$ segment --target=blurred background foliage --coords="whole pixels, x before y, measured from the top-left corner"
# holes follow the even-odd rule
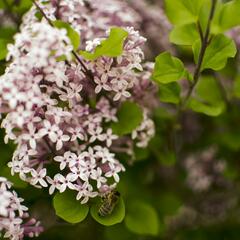
[[[136,149],[136,158],[126,172],[121,177],[121,181],[118,188],[124,198],[126,206],[126,215],[123,223],[108,227],[102,226],[93,220],[89,215],[83,223],[73,225],[65,222],[56,216],[52,204],[52,197],[44,190],[39,190],[29,186],[10,174],[6,164],[11,158],[14,148],[12,144],[4,145],[4,132],[0,131],[0,175],[7,177],[12,181],[20,196],[26,199],[26,205],[30,207],[32,213],[40,219],[46,230],[38,239],[74,240],[78,239],[91,240],[138,240],[165,239],[184,240],[188,239],[195,240],[211,239],[222,240],[238,240],[240,235],[240,123],[240,93],[239,56],[237,55],[221,72],[221,87],[223,96],[226,103],[226,111],[217,117],[211,117],[187,111],[181,117],[180,124],[176,126],[174,113],[172,104],[163,104],[155,111],[154,118],[156,124],[157,132],[149,147],[144,150]],[[13,37],[20,27],[21,17],[31,6],[31,0],[0,0],[0,74],[3,74],[7,64],[4,59],[6,55],[6,45],[13,41]],[[161,49],[168,47],[185,61],[191,64],[192,58],[189,48],[169,46],[165,43],[156,40],[146,32],[144,25],[142,31],[150,40],[147,46],[147,55],[150,60],[159,53]],[[177,155],[173,150],[173,131],[181,126],[177,138]],[[147,1],[147,6],[162,9],[162,0]],[[207,88],[205,94],[210,96],[214,90]],[[160,100],[164,99],[160,92]],[[144,11],[148,11],[147,7]]]

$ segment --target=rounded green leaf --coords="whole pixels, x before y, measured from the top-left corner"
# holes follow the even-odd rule
[[[222,34],[219,34],[214,37],[213,38],[210,43],[206,50],[202,63],[201,70],[202,71],[205,69],[212,69],[217,71],[220,70],[225,67],[225,66],[227,62],[228,58],[233,58],[236,54],[237,50],[234,41],[231,39]],[[193,47],[194,57],[196,63],[198,62],[199,54],[200,54],[201,44],[199,40],[194,43]]]
[[[123,135],[131,133],[134,130],[140,125],[143,119],[143,115],[141,107],[135,103],[129,101],[125,101],[120,107],[117,113],[118,122],[112,124],[112,126],[113,132],[119,135]]]
[[[170,34],[170,41],[175,44],[180,45],[192,45],[196,40],[200,38],[200,36],[198,32],[196,24],[184,24],[186,25],[176,26],[175,26]]]
[[[162,102],[177,104],[180,102],[180,97],[181,89],[177,82],[173,82],[168,84],[163,84],[159,83],[159,97]]]
[[[189,108],[196,112],[203,113],[210,116],[217,116],[224,112],[226,105],[223,99],[221,92],[221,90],[218,85],[216,81],[219,81],[213,77],[209,76],[204,76],[202,77],[201,77],[197,85],[196,86],[195,93],[194,97],[190,97],[188,104],[187,104]]]
[[[80,54],[86,59],[90,60],[94,60],[101,56],[116,57],[122,54],[123,50],[124,42],[128,35],[128,32],[123,29],[118,27],[115,27],[111,29],[109,37],[106,40],[102,41],[100,45],[96,47],[94,53],[92,53],[85,51],[80,51]]]
[[[147,203],[140,201],[136,200],[129,203],[127,207],[127,211],[125,219],[125,223],[127,228],[134,233],[144,235],[151,235],[155,236],[158,235],[160,229],[159,228],[159,221],[158,216],[156,211],[152,206]]]
[[[89,211],[89,207],[85,204],[86,205],[81,204],[80,201],[76,201],[76,193],[72,191],[66,191],[63,193],[58,193],[54,196],[53,203],[56,213],[56,215],[68,222],[71,223],[78,223],[84,220],[87,216]]]
[[[169,52],[165,52],[156,57],[154,69],[153,73],[152,78],[156,82],[165,84],[178,81],[185,77],[187,78],[187,72],[181,60],[177,58],[172,56]]]
[[[224,4],[221,10],[219,22],[221,28],[226,31],[226,30],[236,26],[240,25],[240,20],[239,16],[240,8],[240,1],[238,0],[233,0]]]
[[[118,202],[116,206],[114,207],[113,211],[110,215],[102,217],[98,215],[99,208],[101,204],[100,202],[99,202],[95,204],[91,207],[90,212],[93,218],[99,223],[106,226],[111,226],[116,224],[122,222],[125,216],[125,206],[124,201],[122,197],[120,197]]]
[[[210,1],[206,0],[165,0],[166,12],[167,15],[170,21],[175,25],[181,25],[183,24],[196,22],[198,20],[199,12],[203,4],[210,4]]]

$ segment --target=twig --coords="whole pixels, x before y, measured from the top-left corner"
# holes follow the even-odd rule
[[[207,26],[205,34],[202,39],[201,49],[200,52],[198,59],[198,62],[195,71],[194,70],[193,82],[188,91],[186,96],[182,102],[181,107],[183,109],[191,96],[194,89],[198,82],[200,77],[201,69],[205,53],[209,43],[209,39],[211,24],[214,16],[217,0],[212,0],[212,4],[210,14],[208,20]],[[201,33],[200,34],[201,36]]]
[[[197,64],[195,69],[193,78],[193,82],[188,90],[188,91],[185,97],[180,103],[177,109],[176,117],[175,118],[173,122],[173,131],[175,131],[174,136],[174,147],[173,147],[177,157],[179,156],[179,145],[179,130],[182,129],[177,127],[179,123],[181,120],[182,115],[181,114],[190,98],[199,80],[201,72],[201,69],[205,53],[211,38],[209,38],[210,34],[210,31],[212,20],[214,16],[217,0],[212,0],[212,3],[205,34],[203,34],[203,32],[199,22],[198,21],[197,26],[199,31],[201,42],[201,46],[200,53],[199,55]]]

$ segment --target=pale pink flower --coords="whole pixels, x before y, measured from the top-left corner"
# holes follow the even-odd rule
[[[40,186],[47,187],[48,185],[46,181],[43,179],[46,177],[47,171],[45,168],[44,168],[39,171],[35,171],[33,168],[31,171],[32,178],[31,180],[31,184],[34,185],[38,185],[39,182]]]
[[[109,86],[108,79],[107,75],[102,75],[100,78],[96,77],[94,77],[94,81],[97,85],[95,89],[95,93],[97,94],[101,92],[103,90],[107,91],[111,91],[111,87]]]
[[[37,131],[36,127],[32,126],[34,125],[30,123],[29,125],[28,123],[28,131],[29,131],[28,133],[24,133],[22,136],[22,140],[23,139],[29,142],[29,144],[32,149],[36,149],[36,145],[38,143],[36,143],[37,141],[40,137],[38,133],[36,133],[36,129]]]

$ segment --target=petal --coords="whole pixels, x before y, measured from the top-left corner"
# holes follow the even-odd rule
[[[64,192],[66,189],[67,185],[66,184],[62,184],[59,189],[60,193]]]
[[[63,144],[61,140],[58,140],[56,146],[56,150],[59,151],[63,146]]]
[[[36,143],[35,139],[30,139],[29,143],[32,149],[36,149]]]

